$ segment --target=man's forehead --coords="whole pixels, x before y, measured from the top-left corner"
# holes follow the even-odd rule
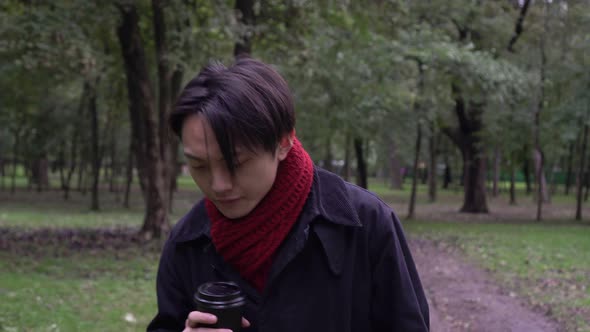
[[[221,160],[224,159],[221,152],[217,146],[213,149],[211,145],[189,144],[185,144],[183,149],[184,155],[190,159],[208,160],[209,159],[217,159]],[[235,156],[238,158],[245,155],[250,155],[251,151],[245,148],[241,147],[235,147]]]
[[[194,114],[187,117],[183,125],[182,140],[185,155],[196,157],[192,159],[222,159],[222,154],[217,139],[213,130],[201,114]],[[241,144],[236,144],[234,148],[235,156],[238,157],[245,155],[258,154],[260,149],[251,149]]]
[[[183,123],[182,134],[184,140],[185,137],[189,137],[192,139],[201,139],[205,140],[205,136],[212,136],[212,130],[209,124],[205,121],[203,119],[202,115],[198,114],[194,114],[186,117]],[[206,138],[209,140],[212,138],[208,137]]]

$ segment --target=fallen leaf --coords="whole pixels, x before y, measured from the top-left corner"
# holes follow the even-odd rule
[[[126,313],[124,319],[126,321],[130,323],[136,323],[137,321],[137,320],[133,314],[131,313]]]

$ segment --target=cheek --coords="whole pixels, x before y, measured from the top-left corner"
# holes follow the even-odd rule
[[[206,185],[208,182],[208,178],[206,174],[202,174],[202,172],[199,172],[192,170],[189,173],[195,183],[201,190],[201,191],[205,191],[207,190]]]
[[[276,173],[276,165],[272,164],[264,163],[245,171],[240,175],[239,180],[239,186],[243,189],[247,191],[251,194],[256,196],[261,195],[265,195],[272,186],[274,182]]]

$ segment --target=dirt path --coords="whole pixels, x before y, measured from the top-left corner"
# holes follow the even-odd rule
[[[541,314],[531,311],[514,294],[505,292],[493,282],[486,272],[468,263],[457,254],[444,249],[429,241],[418,239],[412,239],[410,243],[415,261],[417,266],[429,301],[431,313],[431,331],[436,332],[555,332],[561,331],[557,325]]]

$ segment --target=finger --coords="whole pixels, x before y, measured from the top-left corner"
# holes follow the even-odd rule
[[[232,332],[232,330],[226,329],[207,328],[200,327],[198,328],[193,328],[187,327],[182,331],[185,332]]]
[[[200,322],[201,325],[202,324],[215,324],[217,321],[217,317],[214,315],[197,311],[194,311],[189,313],[188,318],[186,323],[186,327],[196,328]]]
[[[246,318],[242,317],[242,327],[247,328],[248,326],[249,328],[251,324],[250,323]]]

